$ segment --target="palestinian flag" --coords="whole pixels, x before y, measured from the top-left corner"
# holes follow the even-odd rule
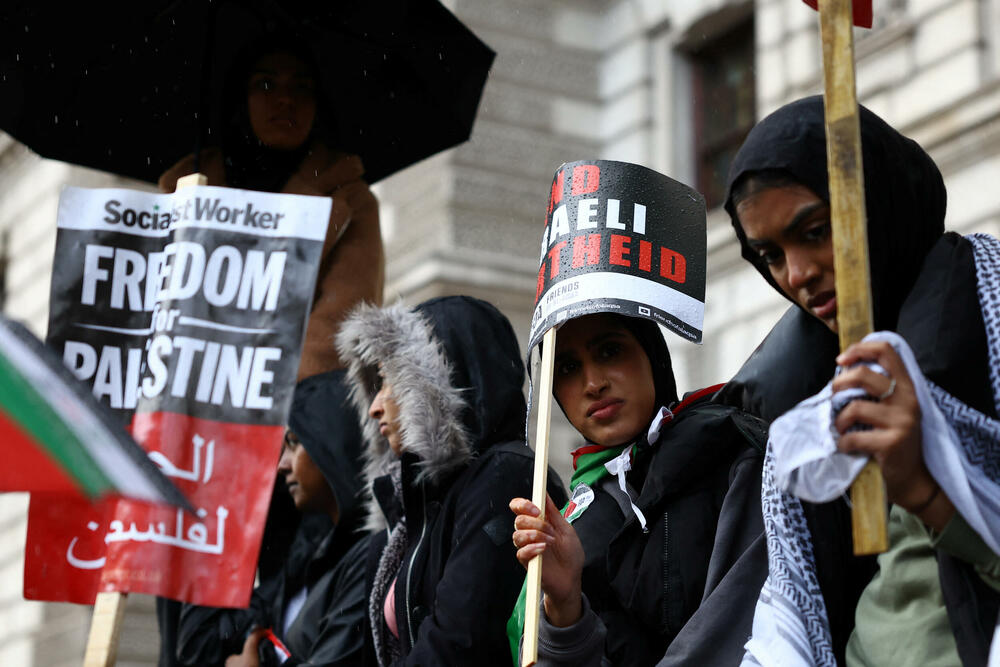
[[[113,494],[190,508],[184,497],[148,457],[145,452],[64,366],[58,356],[21,325],[0,316],[0,438],[4,460],[0,468],[0,491],[81,492],[92,498]]]
[[[853,16],[853,22],[855,26],[865,28],[871,28],[873,23],[873,0],[852,0]],[[808,5],[814,9],[818,9],[818,5],[817,0],[802,0]]]

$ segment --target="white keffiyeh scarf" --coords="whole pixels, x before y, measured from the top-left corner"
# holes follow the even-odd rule
[[[865,462],[865,458],[841,454],[836,449],[831,389],[829,384],[819,394],[804,401],[772,424],[762,480],[762,505],[768,549],[769,572],[756,606],[751,639],[747,642],[743,665],[832,667],[836,665],[827,615],[817,578],[811,540],[800,498],[823,503],[844,493]],[[923,377],[907,344],[895,333],[877,332],[864,339],[889,341],[901,357],[914,384],[922,412],[923,454],[928,470],[964,518],[994,552],[1000,554],[1000,423],[970,408]],[[967,236],[974,249],[979,300],[985,326],[994,399],[1000,411],[1000,241],[987,234]],[[995,654],[1000,634],[999,624],[993,647]]]

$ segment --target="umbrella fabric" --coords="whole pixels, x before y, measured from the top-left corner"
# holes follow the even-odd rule
[[[59,358],[23,327],[0,317],[0,442],[4,443],[5,463],[0,468],[0,491],[44,491],[67,492],[78,490],[92,497],[115,493],[135,498],[187,507],[187,501],[144,452],[67,371]]]
[[[99,13],[90,5],[48,7],[43,3],[14,0],[0,8],[0,127],[41,155],[152,182],[178,159],[192,152],[201,133],[205,146],[217,145],[221,137],[224,79],[239,53],[276,35],[292,35],[318,64],[320,90],[336,125],[336,148],[359,154],[366,165],[366,178],[370,183],[468,138],[494,53],[436,0],[392,0],[376,3],[353,0],[335,3],[265,0],[149,0],[140,3],[104,2]]]

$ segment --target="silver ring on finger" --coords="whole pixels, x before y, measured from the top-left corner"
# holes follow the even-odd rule
[[[892,396],[894,393],[897,383],[895,378],[890,378],[890,384],[886,390],[876,398],[880,401],[882,401]]]

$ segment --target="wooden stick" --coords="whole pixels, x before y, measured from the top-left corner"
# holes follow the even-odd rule
[[[842,351],[872,331],[873,325],[861,141],[855,83],[852,4],[851,0],[819,0],[824,69],[824,95],[830,199],[840,346]],[[885,488],[880,469],[870,460],[851,487],[854,554],[861,555],[885,552],[888,547]]]
[[[179,178],[176,185],[176,191],[186,187],[200,185],[207,185],[208,181],[207,176],[201,173],[195,173]]]
[[[127,594],[116,592],[103,592],[97,594],[88,641],[83,662],[83,667],[110,667],[115,664],[126,602]]]
[[[540,509],[540,516],[544,521],[547,493],[547,478],[554,364],[554,356],[556,341],[556,328],[552,327],[543,336],[538,399],[532,502]],[[521,667],[529,667],[537,662],[537,651],[539,616],[541,600],[541,571],[543,554],[539,554],[528,563],[525,620],[522,648]]]
[[[127,597],[127,594],[118,592],[102,592],[97,595],[86,649],[83,663],[84,667],[109,667],[115,664]],[[207,175],[196,173],[178,179],[176,189],[199,185],[207,185]]]

